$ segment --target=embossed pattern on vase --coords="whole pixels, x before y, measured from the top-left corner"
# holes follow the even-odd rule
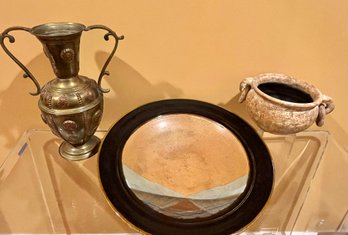
[[[93,135],[100,123],[103,111],[103,94],[98,91],[96,82],[95,81],[82,76],[78,76],[67,80],[61,81],[53,80],[44,86],[41,93],[39,103],[39,107],[42,113],[43,120],[51,127],[53,133],[62,138],[73,145],[82,145]],[[65,83],[64,89],[62,89],[62,83]]]

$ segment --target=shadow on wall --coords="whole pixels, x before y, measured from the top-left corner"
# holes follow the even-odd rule
[[[106,76],[103,78],[102,85],[103,88],[109,88],[112,92],[104,94],[104,103],[105,103],[103,119],[100,128],[109,129],[113,123],[132,110],[146,103],[158,100],[173,98],[180,98],[183,94],[182,90],[178,89],[170,84],[166,82],[161,82],[153,85],[137,71],[125,62],[117,57],[114,57],[111,61],[107,69],[110,73],[110,76]],[[102,68],[109,54],[101,51],[96,53],[96,61],[99,68]],[[163,78],[164,81],[167,79]]]
[[[18,68],[19,73],[7,89],[0,92],[0,108],[1,112],[0,133],[1,137],[5,137],[5,142],[1,143],[2,146],[8,149],[13,147],[19,136],[28,128],[39,128],[44,127],[44,123],[41,122],[40,113],[37,105],[39,96],[31,96],[28,92],[35,92],[36,88],[30,79],[24,79],[22,70]],[[41,85],[41,86],[53,77],[50,66],[44,54],[40,54],[27,64],[26,65],[37,79]],[[41,125],[37,123],[42,123]]]
[[[259,133],[260,134],[263,132],[256,124],[252,119],[248,113],[248,112],[244,103],[239,103],[238,99],[239,101],[240,94],[238,93],[229,100],[228,102],[224,103],[219,103],[218,105],[235,114],[241,118],[245,121],[251,126],[255,129],[255,131]]]
[[[141,105],[152,101],[170,98],[178,98],[182,95],[182,91],[174,87],[170,83],[163,82],[153,85],[149,82],[137,71],[125,62],[115,56],[111,61],[107,69],[111,74],[105,77],[102,83],[103,88],[109,88],[112,92],[104,94],[104,104],[105,102],[104,115],[99,129],[109,129],[111,125],[128,112]],[[5,90],[0,92],[0,107],[1,113],[0,132],[0,136],[5,138],[5,141],[0,148],[12,149],[20,135],[28,129],[32,129],[49,128],[41,121],[40,112],[37,104],[39,99],[38,96],[31,96],[29,92],[35,92],[35,87],[31,80],[23,78],[23,72],[18,68],[20,72],[9,87]],[[25,65],[31,71],[42,86],[55,77],[52,71],[51,65],[45,55],[42,53]],[[110,53],[100,51],[96,53],[95,57],[98,67],[101,69]],[[80,74],[89,77],[92,77],[88,74]],[[94,79],[98,79],[96,74]]]

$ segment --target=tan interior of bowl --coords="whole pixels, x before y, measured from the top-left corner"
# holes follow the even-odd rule
[[[186,196],[191,195],[209,189],[225,185],[248,174],[249,170],[249,166],[246,153],[242,145],[232,132],[218,123],[204,117],[186,114],[173,114],[161,116],[151,120],[140,127],[133,133],[125,145],[122,157],[123,164],[146,179]]]

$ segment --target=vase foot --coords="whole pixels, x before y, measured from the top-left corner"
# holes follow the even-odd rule
[[[65,141],[61,144],[59,148],[59,152],[62,157],[66,159],[75,161],[80,160],[86,159],[90,157],[91,157],[98,152],[99,147],[100,143],[100,139],[96,136],[92,136],[89,141],[84,144],[80,146],[74,146]]]

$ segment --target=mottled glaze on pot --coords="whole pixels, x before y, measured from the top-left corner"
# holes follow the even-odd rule
[[[302,131],[306,129],[316,122],[318,126],[323,126],[325,115],[329,113],[335,108],[331,98],[321,93],[315,86],[283,74],[268,73],[253,77],[247,78],[242,81],[240,85],[241,96],[239,102],[245,101],[246,107],[248,112],[251,117],[262,130],[275,134],[292,134]],[[260,85],[271,85],[269,84],[279,85],[279,90],[273,90],[276,92],[282,93],[285,98],[288,96],[293,98],[293,100],[274,96],[260,88]],[[296,93],[288,94],[285,87]],[[310,99],[296,97],[300,95],[306,96]]]

